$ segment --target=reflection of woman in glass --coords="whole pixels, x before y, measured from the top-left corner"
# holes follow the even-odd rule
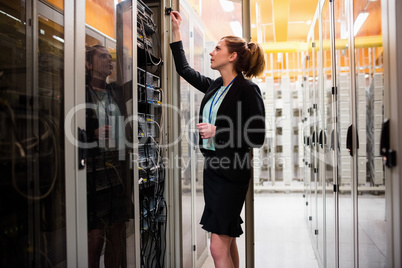
[[[248,188],[251,175],[250,157],[249,152],[250,148],[262,147],[265,137],[265,111],[262,97],[258,86],[244,77],[258,76],[263,72],[265,65],[263,49],[256,43],[247,43],[244,39],[233,36],[226,36],[221,39],[211,53],[211,68],[220,72],[221,76],[215,80],[206,77],[197,72],[188,65],[183,48],[180,35],[180,26],[182,19],[178,12],[171,12],[173,43],[170,44],[178,73],[193,86],[205,94],[200,107],[200,123],[196,125],[200,135],[200,147],[205,158],[204,173],[204,194],[205,206],[201,220],[202,228],[212,233],[210,249],[216,267],[239,267],[239,259],[236,240],[243,232],[241,228],[242,219],[240,215]]]
[[[116,88],[106,82],[106,78],[113,73],[112,56],[105,47],[98,45],[87,49],[86,54],[86,129],[89,143],[94,143],[98,145],[88,150],[87,163],[87,188],[88,222],[88,247],[89,267],[99,267],[99,262],[104,243],[106,243],[104,257],[105,267],[120,267],[120,263],[125,253],[124,243],[125,239],[125,223],[128,219],[127,210],[128,199],[125,194],[125,190],[123,161],[119,161],[119,156],[124,155],[124,142],[122,110],[125,106],[119,105],[119,98],[116,98]]]

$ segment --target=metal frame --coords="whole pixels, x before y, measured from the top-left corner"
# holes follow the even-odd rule
[[[330,0],[329,4],[330,12],[330,22],[331,56],[331,60],[332,86],[335,91],[337,86],[336,65],[336,56],[335,23],[335,13],[334,2]],[[339,266],[339,191],[334,191],[334,198],[335,220],[335,267],[338,268]],[[339,186],[338,173],[338,166],[337,162],[338,156],[338,124],[335,122],[333,132],[334,130],[334,137],[333,164],[333,168],[334,186],[337,187]],[[338,118],[338,110],[337,108],[338,96],[336,92],[333,93],[336,93],[332,95],[332,111],[335,111],[335,118]]]
[[[86,216],[86,199],[83,205],[78,198],[80,194],[78,190],[80,186],[84,186],[84,191],[86,191],[86,184],[82,185],[78,181],[85,182],[85,171],[79,171],[77,167],[77,142],[71,143],[66,134],[65,143],[65,156],[66,198],[66,229],[67,251],[67,264],[70,266],[75,266],[79,267],[88,265],[87,236],[86,223],[85,214]],[[78,79],[79,75],[78,71],[82,70],[81,75],[86,71],[81,69],[85,66],[84,57],[81,57],[82,63],[78,55],[79,36],[80,32],[78,28],[80,24],[80,18],[85,18],[85,1],[76,1],[64,1],[65,43],[65,55],[72,55],[72,57],[65,57],[65,74],[64,87],[72,89],[69,94],[64,94],[65,102],[64,104],[65,114],[72,111],[71,125],[67,126],[66,129],[77,129],[78,125],[85,126],[85,120],[80,120],[76,112],[76,105],[79,98],[79,90],[75,90],[80,86]],[[81,88],[86,85],[83,78]],[[82,45],[82,52],[86,51]],[[74,130],[73,135],[77,135]]]
[[[182,267],[183,250],[182,239],[182,232],[176,230],[182,230],[182,216],[181,209],[173,209],[168,215],[168,229],[171,234],[170,246],[173,250],[170,261],[170,267]],[[171,53],[166,51],[165,58],[167,69],[165,67],[166,77],[171,77],[171,82],[167,83],[166,88],[166,99],[169,104],[175,107],[180,107],[180,92],[176,89],[179,88],[180,80],[179,75],[176,73],[173,60]],[[181,189],[181,170],[174,168],[168,168],[168,177],[172,179],[168,189],[168,200],[169,208],[182,208]],[[169,108],[166,113],[167,121],[167,125],[174,126],[167,129],[167,134],[169,138],[169,141],[177,140],[181,134],[180,115]],[[175,156],[181,156],[181,148],[180,143],[175,143],[167,148],[167,153],[169,161],[169,167],[174,167],[175,161],[174,163]],[[171,43],[171,27],[170,16],[166,16],[164,21],[166,26],[164,30],[166,31],[167,35],[164,35],[164,41]],[[166,0],[166,7],[172,7],[173,10],[178,10],[180,5],[180,0]]]
[[[246,267],[249,268],[255,267],[255,225],[254,221],[255,217],[254,210],[254,170],[252,169],[250,182],[248,191],[246,196],[244,208],[245,210],[245,245]],[[248,42],[251,41],[251,4],[249,0],[242,0],[242,16],[243,36]],[[250,159],[253,159],[253,149],[250,149]]]
[[[133,253],[135,257],[135,267],[141,267],[141,252],[140,239],[141,235],[140,224],[140,215],[139,192],[139,184],[136,182],[138,178],[138,161],[133,161],[133,177],[134,181],[133,185],[134,207],[134,235],[136,239],[134,239],[134,251]],[[132,18],[132,41],[133,49],[132,47],[133,66],[137,67],[136,61],[137,59],[137,36],[136,32],[137,16],[137,4],[133,3],[138,1],[132,0],[131,16]],[[137,116],[138,110],[138,106],[137,99],[137,89],[134,90],[134,86],[137,87],[137,68],[132,68],[133,90],[132,94],[133,100],[133,107],[132,114]],[[138,124],[133,124],[133,141],[137,140],[138,130]],[[138,155],[138,148],[134,147],[133,150],[134,155]]]
[[[402,125],[399,119],[402,114],[402,108],[400,104],[402,100],[402,95],[399,88],[402,86],[402,26],[402,3],[397,0],[391,1],[382,1],[382,22],[385,28],[383,32],[384,38],[384,85],[385,89],[384,96],[384,106],[389,108],[384,110],[384,118],[390,118],[391,123],[390,134],[390,139],[391,147],[400,154],[402,151],[402,143],[399,136],[402,131]],[[398,155],[396,167],[390,169],[386,168],[386,199],[387,211],[386,215],[388,224],[388,237],[388,267],[402,267],[402,256],[400,253],[402,249],[402,199],[401,195],[402,191],[402,184],[401,180],[402,170],[402,165],[398,165],[400,157]]]
[[[319,162],[318,171],[319,182],[320,180],[322,184],[321,186],[322,218],[322,226],[319,226],[319,222],[316,226],[320,233],[320,228],[322,228],[322,234],[318,233],[318,236],[322,235],[322,245],[319,244],[320,240],[317,238],[318,246],[318,252],[320,252],[320,245],[322,248],[322,258],[321,260],[325,267],[326,266],[327,260],[326,239],[327,235],[326,228],[326,166],[325,159],[322,158],[325,154],[325,148],[324,146],[321,147],[318,141]],[[325,101],[324,94],[325,90],[324,83],[324,79],[323,40],[323,28],[322,15],[325,1],[321,1],[318,5],[319,5],[319,39],[318,37],[319,45],[319,63],[322,66],[318,66],[319,68],[319,89],[321,89],[321,97],[319,93],[318,95],[317,104],[318,110],[317,112],[322,119],[317,121],[321,126],[321,130],[323,133],[323,145],[325,144],[324,137],[326,130],[325,107]],[[318,131],[317,139],[319,139],[319,133]],[[317,223],[319,221],[317,216]],[[321,111],[319,110],[321,107]],[[317,208],[318,211],[318,205]]]
[[[358,154],[357,145],[357,105],[356,82],[356,72],[355,45],[355,41],[354,32],[351,30],[349,32],[349,41],[350,69],[349,67],[350,75],[350,95],[352,127],[352,149],[353,153],[352,160],[351,191],[352,203],[353,233],[354,267],[359,267],[359,243],[358,220],[358,195],[357,197],[358,189],[358,163],[357,152]],[[349,0],[348,2],[347,13],[349,25],[349,29],[352,29],[354,25],[354,1]]]

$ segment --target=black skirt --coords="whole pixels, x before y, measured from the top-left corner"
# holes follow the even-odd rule
[[[238,182],[225,177],[221,170],[226,166],[220,164],[220,160],[213,151],[206,150],[203,153],[205,157],[203,178],[204,196],[205,205],[202,217],[200,223],[203,229],[209,232],[221,235],[226,235],[232,237],[239,237],[243,232],[241,225],[243,221],[240,216],[247,192],[249,185],[249,180],[239,180]]]

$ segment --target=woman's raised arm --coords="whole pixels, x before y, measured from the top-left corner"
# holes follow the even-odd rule
[[[172,11],[170,15],[171,16],[172,26],[172,36],[173,42],[176,42],[181,40],[180,30],[180,26],[182,21],[181,15],[176,11]]]

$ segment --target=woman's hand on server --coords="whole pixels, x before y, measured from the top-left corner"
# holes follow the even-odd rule
[[[180,25],[182,21],[182,18],[178,11],[173,11],[170,13],[172,24],[172,41],[175,42],[179,41],[181,40],[180,31]]]

